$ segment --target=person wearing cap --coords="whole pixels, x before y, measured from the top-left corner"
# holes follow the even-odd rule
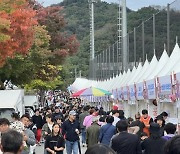
[[[150,129],[149,127],[150,133],[150,137],[144,140],[141,145],[142,146],[142,150],[146,150],[143,152],[146,154],[164,154],[164,146],[166,142],[166,140],[162,138],[161,139],[160,132],[160,126],[156,123],[152,122],[150,125]]]
[[[156,123],[160,126],[160,136],[164,136],[164,131],[165,121],[161,115],[158,115],[154,121]]]
[[[73,154],[78,154],[78,150],[79,136],[79,127],[80,129],[79,123],[76,119],[76,112],[73,110],[69,112],[69,116],[68,119],[64,122],[62,126],[62,132],[64,137],[65,135],[66,143],[66,150],[67,154],[72,154],[73,151]]]
[[[86,133],[86,139],[87,147],[89,147],[93,145],[98,143],[98,139],[100,131],[100,126],[98,124],[99,116],[94,116],[92,119],[92,125],[91,126],[87,128]]]

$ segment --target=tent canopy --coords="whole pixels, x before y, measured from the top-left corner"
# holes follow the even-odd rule
[[[0,90],[0,108],[15,108],[17,104],[19,104],[22,100],[22,94],[23,90]]]

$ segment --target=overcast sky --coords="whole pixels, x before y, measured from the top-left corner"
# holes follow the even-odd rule
[[[142,7],[152,5],[157,5],[166,6],[168,2],[169,3],[170,3],[174,1],[175,0],[127,0],[127,7],[134,10],[137,10]],[[42,2],[44,6],[48,6],[48,5],[60,3],[63,0],[38,0],[41,4]],[[110,3],[112,2],[116,2],[116,3],[120,0],[103,0]]]

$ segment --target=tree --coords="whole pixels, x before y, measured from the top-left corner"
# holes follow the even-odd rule
[[[46,31],[44,26],[34,26],[33,30],[34,30],[35,35],[34,36],[33,44],[29,52],[26,56],[24,56],[20,54],[16,54],[14,58],[13,59],[9,58],[8,57],[7,62],[0,70],[0,78],[3,83],[6,80],[11,80],[13,84],[19,85],[22,87],[24,87],[22,86],[31,82],[31,80],[38,78],[37,77],[37,72],[40,72],[42,68],[42,66],[46,64],[48,61],[49,56],[51,52],[48,50],[49,46],[50,36],[49,36],[47,31]]]
[[[13,12],[21,5],[26,1],[24,0],[0,0],[0,42],[3,42],[8,40],[9,38],[10,40],[10,36],[5,33],[5,31],[7,31],[10,27],[10,20],[6,19],[8,18],[8,14],[11,14]]]
[[[33,26],[37,24],[37,23],[34,17],[35,17],[36,14],[34,10],[29,7],[27,2],[23,3],[19,0],[17,4],[16,6],[15,4],[13,11],[8,10],[6,11],[10,13],[4,15],[6,20],[10,21],[10,25],[9,28],[5,28],[1,29],[1,33],[3,33],[9,36],[11,38],[7,38],[6,41],[4,41],[0,42],[0,64],[2,67],[5,63],[7,58],[12,58],[18,53],[25,55],[27,54],[32,44],[33,40],[33,34],[34,34],[33,30]],[[15,7],[18,6],[18,9]],[[8,1],[11,2],[11,0]]]
[[[51,7],[43,8],[39,9],[37,15],[38,21],[41,25],[45,25],[47,30],[48,30],[49,34],[51,37],[50,45],[50,49],[52,53],[51,62],[54,64],[61,64],[68,55],[72,55],[77,52],[79,46],[79,42],[77,40],[75,35],[68,35],[65,31],[64,33],[64,28],[66,25],[64,17],[62,14],[62,7],[58,6],[49,6]]]
[[[1,15],[0,20],[0,42],[4,42],[10,39],[10,36],[8,35],[4,32],[2,31],[5,31],[6,28],[6,30],[9,29],[10,25],[10,21],[2,17],[2,13],[0,13],[0,17]]]

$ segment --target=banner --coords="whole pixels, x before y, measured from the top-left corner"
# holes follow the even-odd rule
[[[123,93],[123,87],[120,87],[122,88],[118,90],[118,96],[119,100],[124,100]]]
[[[112,89],[112,93],[115,101],[116,99],[117,101],[118,97],[117,89],[113,90]]]
[[[160,100],[160,102],[172,102],[170,98],[170,95],[172,95],[172,89],[171,76],[169,75],[167,76],[160,77],[157,79],[159,91],[158,96]]]
[[[130,85],[129,87],[130,99],[131,101],[135,101],[136,100],[136,96],[135,93],[136,95],[135,85]]]
[[[155,80],[154,79],[146,81],[147,91],[147,95],[148,99],[156,99],[156,93]]]
[[[143,94],[144,88],[144,84],[145,83],[141,82],[136,84],[137,92],[137,100],[143,100],[144,99]]]
[[[180,98],[180,73],[176,73],[178,74],[175,74],[174,78],[175,82],[174,80],[175,84],[175,92],[176,98]]]
[[[128,100],[128,87],[126,86],[124,87],[123,88],[123,94],[124,100]]]

